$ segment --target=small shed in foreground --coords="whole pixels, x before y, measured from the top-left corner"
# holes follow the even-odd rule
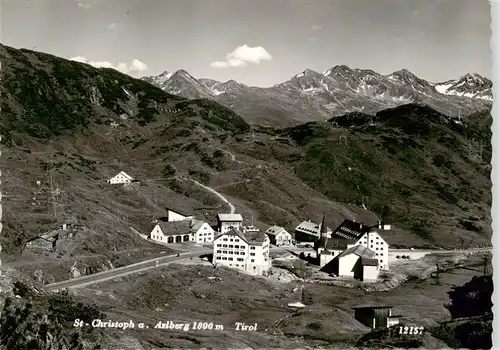
[[[379,329],[388,328],[399,323],[400,316],[392,315],[392,310],[393,306],[363,306],[361,307],[356,307],[352,308],[354,311],[356,320],[373,329]]]

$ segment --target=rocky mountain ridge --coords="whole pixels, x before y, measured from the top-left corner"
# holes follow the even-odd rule
[[[260,124],[272,126],[289,126],[302,122],[322,120],[351,112],[360,112],[372,114],[384,109],[408,103],[420,103],[428,105],[446,115],[458,117],[491,108],[492,94],[491,90],[492,82],[488,79],[477,74],[467,74],[455,80],[439,83],[432,83],[418,77],[406,69],[400,70],[384,76],[370,69],[353,69],[345,65],[337,65],[321,73],[308,69],[295,75],[291,79],[268,88],[252,87],[233,81],[221,82],[211,79],[196,79],[192,77],[185,79],[171,73],[142,78],[168,92],[189,98],[210,98],[234,110],[252,124]]]

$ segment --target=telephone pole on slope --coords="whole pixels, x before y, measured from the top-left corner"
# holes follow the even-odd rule
[[[489,268],[488,270],[489,257],[490,256],[486,255],[482,258],[484,259],[483,274],[485,276],[487,275],[489,271],[488,272]]]

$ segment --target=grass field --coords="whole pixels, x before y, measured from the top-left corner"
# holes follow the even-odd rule
[[[370,330],[354,319],[351,307],[362,305],[394,305],[393,314],[403,315],[403,321],[421,325],[428,328],[448,319],[449,314],[443,305],[449,301],[447,293],[453,286],[462,285],[476,275],[482,274],[482,268],[460,268],[441,274],[439,286],[431,279],[410,281],[398,288],[387,292],[367,292],[357,289],[303,283],[299,280],[287,283],[280,283],[237,273],[229,269],[190,265],[187,260],[181,264],[175,264],[144,274],[132,276],[78,291],[78,295],[97,302],[110,319],[121,321],[131,319],[154,325],[159,321],[190,322],[196,321],[211,322],[224,326],[224,331],[176,331],[151,329],[127,331],[127,335],[138,339],[143,349],[151,349],[155,346],[171,347],[256,348],[291,348],[309,346],[323,346],[341,348],[349,347]],[[238,332],[234,330],[234,322],[258,323],[258,332]],[[308,306],[304,309],[293,311],[286,304],[300,301]],[[434,339],[428,345],[442,344]],[[479,262],[474,256],[469,262]],[[210,279],[214,275],[221,279]]]

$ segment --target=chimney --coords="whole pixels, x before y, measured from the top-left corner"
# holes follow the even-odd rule
[[[323,214],[323,216],[320,228],[320,237],[326,237],[326,231],[325,218],[325,214]]]
[[[378,224],[378,228],[381,229],[382,229],[382,223],[379,219]]]

